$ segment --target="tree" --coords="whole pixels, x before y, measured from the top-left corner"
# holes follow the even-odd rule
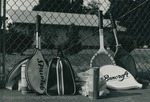
[[[96,14],[99,9],[103,11],[103,14],[105,14],[109,8],[110,6],[110,1],[108,0],[84,0],[84,4],[83,2],[84,6],[83,4],[84,8],[84,12],[91,14]]]
[[[64,12],[81,13],[85,13],[96,14],[96,13],[99,8],[103,8],[100,10],[106,11],[105,15],[104,16],[105,18],[109,18],[109,13],[110,11],[115,19],[115,20],[119,21],[119,25],[127,27],[126,36],[131,36],[135,39],[133,40],[138,42],[137,44],[138,46],[149,45],[150,47],[150,42],[148,36],[150,32],[150,19],[149,21],[150,15],[150,0],[84,0],[71,0],[74,2],[70,3],[70,0],[39,0],[39,4],[32,9],[34,10],[51,11],[60,12]],[[127,40],[128,45],[127,48],[128,48],[130,44],[128,43],[131,42]],[[86,1],[86,3],[84,2]]]
[[[14,25],[9,23],[8,28],[8,34],[7,32],[5,36],[6,38],[7,39],[5,43],[6,48],[6,52],[7,54],[11,54],[15,52],[22,54],[23,54],[24,51],[30,48],[31,48],[31,46],[33,42],[31,37],[26,34],[21,33],[23,32],[16,31],[16,26],[12,26]],[[1,53],[1,49],[0,51]]]
[[[65,54],[69,54],[72,55],[77,53],[82,50],[82,43],[80,42],[80,38],[79,27],[78,27],[73,24],[71,24],[68,29],[67,33],[67,37],[68,39],[62,46],[63,48],[62,49],[66,50],[65,53]]]
[[[150,7],[150,0],[146,1],[147,0],[111,0],[111,6],[109,10],[113,15],[113,16],[116,20],[120,21],[120,25],[122,25],[126,27],[127,29],[126,33],[128,37],[128,35],[132,35],[137,42],[137,45],[140,46],[146,45],[150,45],[149,37],[150,29],[150,19],[149,21],[150,15],[150,11],[149,13]]]
[[[39,4],[34,7],[33,6],[33,10],[38,11],[44,11],[59,12],[64,12],[77,13],[81,13],[82,12],[82,8],[83,0],[73,0],[72,2],[69,0],[39,0]]]

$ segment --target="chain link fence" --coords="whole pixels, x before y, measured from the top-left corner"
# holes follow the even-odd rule
[[[104,18],[104,36],[105,46],[109,52],[113,55],[115,50],[115,42],[111,27],[108,13],[111,12],[116,21],[118,32],[118,38],[124,49],[131,53],[135,60],[139,75],[145,78],[149,79],[148,73],[150,66],[150,39],[149,41],[150,35],[150,13],[149,15],[150,5],[149,7],[150,1],[148,0],[6,0],[6,16],[9,18],[6,20],[5,49],[6,53],[5,54],[5,68],[9,70],[18,62],[22,59],[28,56],[32,55],[35,44],[35,21],[36,15],[40,15],[42,18],[42,27],[41,25],[42,33],[42,41],[41,39],[42,47],[42,52],[46,60],[48,61],[56,55],[56,48],[62,48],[65,54],[69,59],[74,69],[79,72],[89,69],[90,60],[96,51],[99,49],[98,28],[97,10],[99,9],[103,10]]]

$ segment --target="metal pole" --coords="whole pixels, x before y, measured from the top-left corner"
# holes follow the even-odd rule
[[[2,29],[2,14],[1,16],[2,10],[1,12],[2,8],[1,10],[2,6],[2,4],[1,0],[0,1],[0,38],[1,41],[2,36],[1,27]],[[1,45],[2,45],[2,41],[1,42],[0,40]],[[2,47],[2,46],[1,47],[0,45],[0,50]],[[0,61],[1,63],[1,59],[0,57]]]
[[[4,76],[5,74],[5,53],[6,55],[5,50],[5,40],[6,28],[5,29],[6,25],[6,21],[5,23],[6,19],[6,0],[3,0],[3,15],[2,20],[3,18],[2,22],[3,20],[3,34],[2,32],[3,40],[2,38],[3,44],[2,54],[3,52],[2,57],[3,63],[2,61],[3,65],[3,69],[2,72]]]
[[[1,0],[0,1],[0,15],[1,17],[1,12],[2,8],[1,10],[2,4]]]
[[[4,40],[5,37],[3,36],[5,32],[5,21],[4,16],[5,18],[5,11],[4,13],[6,5],[6,1],[4,0],[2,3],[2,0],[0,0],[0,35],[1,39],[0,37],[1,42],[0,40],[1,45],[2,55],[2,59],[0,61],[0,88],[4,88],[5,74],[5,56],[3,52],[5,52],[2,50],[6,47],[2,47],[4,46],[4,42],[5,38]],[[2,17],[2,12],[3,12],[3,16]],[[2,24],[3,26],[3,31],[2,28]],[[2,10],[3,7],[3,11]]]
[[[2,6],[2,4],[1,0],[0,1],[0,44],[1,42],[0,46],[0,50],[2,50],[2,30],[1,32],[2,24],[2,17],[1,15],[2,11],[1,13],[2,8],[1,10]],[[2,57],[0,55],[0,75],[3,75],[2,74],[2,68],[3,70],[2,65]],[[2,81],[4,79],[0,76],[0,81]]]

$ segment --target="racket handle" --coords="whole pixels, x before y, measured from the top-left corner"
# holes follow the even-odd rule
[[[40,33],[39,34],[40,37],[41,31],[41,17],[42,16],[38,15],[36,17],[36,32]]]
[[[115,22],[115,20],[113,18],[111,13],[109,11],[109,14],[110,18],[113,31],[116,43],[117,47],[119,44],[117,37],[117,31],[116,27],[117,29]]]
[[[36,17],[36,48],[42,49],[41,48],[41,40],[40,42],[41,38],[41,17],[42,16],[38,15]]]
[[[103,11],[99,10],[98,11],[98,20],[99,34],[99,38],[100,48],[101,50],[105,50],[104,45],[104,39],[103,26]]]
[[[98,10],[98,19],[99,29],[103,29],[103,14],[101,10]]]
[[[113,18],[111,13],[109,13],[110,18],[112,26],[112,28],[113,28],[117,29],[116,28],[115,20]]]

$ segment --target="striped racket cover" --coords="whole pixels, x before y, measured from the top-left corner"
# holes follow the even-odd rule
[[[50,61],[48,71],[46,85],[46,91],[47,95],[72,95],[76,93],[76,89],[75,78],[73,70],[71,65],[68,59],[60,55],[59,57],[59,55],[55,58],[54,58]]]

